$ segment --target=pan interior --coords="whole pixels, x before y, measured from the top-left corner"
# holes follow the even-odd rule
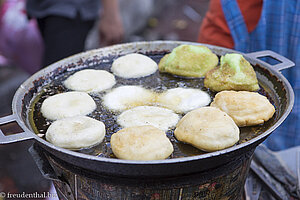
[[[43,83],[38,91],[35,90],[28,93],[32,97],[27,114],[29,123],[32,130],[41,137],[45,139],[44,135],[51,122],[43,117],[40,111],[41,104],[47,97],[59,93],[69,91],[62,83],[65,79],[74,73],[84,68],[101,69],[109,71],[112,63],[118,56],[110,56],[108,57],[102,58],[100,62],[85,61],[89,63],[77,63],[57,69],[52,73],[51,77],[46,77],[44,78],[52,81],[42,81]],[[140,85],[146,88],[160,92],[170,88],[183,87],[196,88],[208,92],[212,100],[216,93],[204,87],[203,78],[185,78],[163,73],[158,71],[154,74],[146,77],[135,79],[124,79],[116,76],[117,83],[113,88],[123,85]],[[75,150],[79,152],[100,157],[114,158],[110,145],[110,136],[122,128],[116,123],[118,112],[113,113],[101,105],[101,98],[106,92],[102,92],[98,94],[91,94],[97,105],[97,109],[88,116],[92,117],[105,123],[106,127],[106,136],[103,142],[96,146],[87,149]],[[260,85],[259,93],[260,93],[267,97],[276,109],[274,116],[268,121],[262,125],[240,128],[240,140],[236,145],[243,143],[250,140],[263,133],[275,124],[282,114],[282,108],[278,105],[281,105],[277,97],[277,94],[268,82],[269,78],[265,77],[267,73],[258,66],[254,66],[254,68],[257,73]],[[177,141],[173,134],[174,129],[167,131],[167,135],[172,143],[174,148],[174,153],[168,158],[177,158],[198,155],[206,153],[193,147],[190,145]],[[166,51],[160,52],[149,52],[145,54],[150,57],[158,63],[163,56],[167,53]]]

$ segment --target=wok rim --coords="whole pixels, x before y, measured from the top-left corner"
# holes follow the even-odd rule
[[[66,154],[73,157],[90,160],[98,162],[102,162],[118,164],[137,165],[150,165],[171,164],[187,162],[214,157],[236,151],[264,139],[274,131],[287,117],[291,111],[294,104],[294,92],[288,80],[278,71],[274,69],[271,65],[264,63],[258,59],[248,57],[247,54],[234,50],[218,46],[200,43],[183,41],[141,41],[143,42],[125,43],[92,50],[73,55],[56,62],[37,72],[24,81],[17,90],[12,101],[12,110],[17,122],[24,131],[30,134],[34,140],[60,153]],[[78,58],[83,58],[91,54],[107,50],[111,51],[115,49],[123,48],[130,45],[136,45],[145,46],[150,44],[155,45],[177,44],[204,45],[211,49],[216,49],[223,50],[227,53],[238,53],[243,55],[248,60],[254,61],[261,66],[272,72],[283,84],[286,88],[286,94],[289,98],[288,105],[285,111],[275,124],[272,125],[267,131],[252,139],[243,143],[221,150],[213,152],[209,152],[204,154],[193,156],[160,160],[142,161],[130,160],[126,160],[115,158],[98,157],[93,155],[89,155],[58,147],[37,136],[34,132],[29,129],[21,117],[21,112],[18,114],[18,106],[22,107],[23,98],[31,88],[26,88],[26,86],[31,84],[35,80],[36,80],[46,73],[50,73],[55,69],[62,65]]]

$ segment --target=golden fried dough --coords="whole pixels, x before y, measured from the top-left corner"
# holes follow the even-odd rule
[[[244,58],[242,55],[233,53],[235,54],[227,54],[221,57],[220,66],[217,67],[208,72],[205,77],[204,82],[205,87],[215,91],[232,90],[236,90],[257,91],[259,88],[258,81],[254,70],[250,63],[246,60]]]
[[[123,129],[115,133],[111,136],[111,144],[112,150],[114,154],[117,158],[129,160],[159,160],[164,159],[170,156],[173,151],[173,147],[170,141],[162,130],[150,125],[144,126],[136,126]]]
[[[210,152],[227,148],[234,145],[239,139],[239,129],[231,118],[224,112],[217,108],[211,107],[202,107],[189,112],[178,123],[174,132],[176,138],[180,141],[188,143],[194,146],[199,149]]]
[[[266,97],[255,92],[241,91],[238,92],[234,91],[224,91],[217,93],[211,105],[211,106],[216,107],[227,113],[235,122],[239,127],[256,125],[261,124],[268,120],[272,117],[275,112],[275,108],[269,101]]]
[[[159,69],[161,72],[165,72],[181,76],[194,77],[202,77],[210,70],[217,66],[218,62],[218,58],[215,54],[211,52],[211,50],[204,46],[186,45],[181,45],[173,49],[171,53],[164,56],[161,60],[159,64]]]

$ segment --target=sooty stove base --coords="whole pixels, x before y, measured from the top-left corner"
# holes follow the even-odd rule
[[[244,184],[248,173],[253,151],[247,153],[242,155],[235,160],[231,162],[208,171],[204,171],[194,174],[184,175],[173,177],[122,177],[111,175],[98,174],[69,164],[44,151],[40,146],[34,144],[29,150],[44,177],[53,181],[60,199],[71,200],[84,200],[128,199],[132,200],[149,199],[179,199],[183,200],[194,199],[213,200],[211,199],[226,200],[236,200],[242,198]]]

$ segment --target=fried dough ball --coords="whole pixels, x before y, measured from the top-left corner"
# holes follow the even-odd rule
[[[183,142],[188,143],[201,150],[210,152],[213,151],[221,150],[234,145],[239,139],[239,129],[231,117],[230,117],[224,112],[217,108],[211,107],[202,107],[189,112],[178,123],[174,132],[175,136],[178,140]]]
[[[156,100],[156,94],[150,90],[148,90],[140,86],[128,85],[124,85],[126,86],[121,86],[113,89],[105,95],[104,94],[103,100],[103,104],[108,108],[115,111],[121,111],[139,106],[150,105]]]
[[[254,70],[250,63],[240,54],[232,53],[234,54],[227,54],[221,57],[220,66],[217,67],[208,72],[205,77],[204,82],[205,87],[215,91],[232,90],[236,90],[257,91],[259,88],[258,81]]]
[[[96,109],[96,104],[92,97],[87,94],[88,93],[83,92],[71,91],[72,92],[68,92],[56,94],[52,96],[46,97],[48,98],[43,101],[41,108],[41,112],[44,117],[51,120],[63,119],[64,118],[90,114],[92,112]]]
[[[77,91],[87,92],[89,93],[96,92],[100,92],[104,90],[112,88],[116,83],[114,75],[104,70],[85,69],[75,73],[69,77],[64,81],[64,85],[69,89]]]
[[[158,68],[158,66],[156,62],[149,57],[144,55],[135,53],[132,53],[118,58],[114,61],[112,65],[111,70],[114,74],[120,77],[127,78],[138,78],[150,75],[156,72]]]
[[[150,125],[144,126],[137,126],[125,128],[115,133],[111,137],[111,144],[112,150],[114,154],[117,158],[129,160],[144,160],[142,161],[151,160],[159,160],[164,159],[168,157],[172,154],[173,150],[172,144],[163,131],[155,127]]]
[[[160,95],[158,96],[157,101],[158,105],[165,107],[179,113],[185,113],[194,109],[208,105],[211,101],[209,94],[199,89],[189,88],[182,88],[178,88],[168,89]]]
[[[255,92],[241,91],[238,92],[234,91],[224,91],[217,93],[211,105],[211,106],[216,107],[227,113],[235,122],[239,127],[256,125],[261,124],[270,119],[274,115],[275,111],[274,107],[265,96],[259,94]]]
[[[176,114],[171,110],[164,108],[153,106],[139,106],[125,111],[120,114],[117,119],[117,122],[123,127],[139,126],[144,125],[151,125],[160,129],[164,131],[166,131],[171,127],[175,127],[179,120],[179,116]]]
[[[47,130],[46,135],[46,139],[51,143],[59,147],[71,149],[77,149],[90,147],[100,143],[103,141],[105,134],[105,126],[103,122],[94,119],[86,116],[77,116],[75,117],[60,119],[52,123]]]
[[[171,53],[164,56],[161,60],[159,64],[159,69],[161,72],[165,72],[181,76],[192,77],[203,77],[210,70],[217,66],[218,62],[218,58],[215,54],[211,52],[211,50],[204,46],[186,45],[181,45],[173,49]]]

